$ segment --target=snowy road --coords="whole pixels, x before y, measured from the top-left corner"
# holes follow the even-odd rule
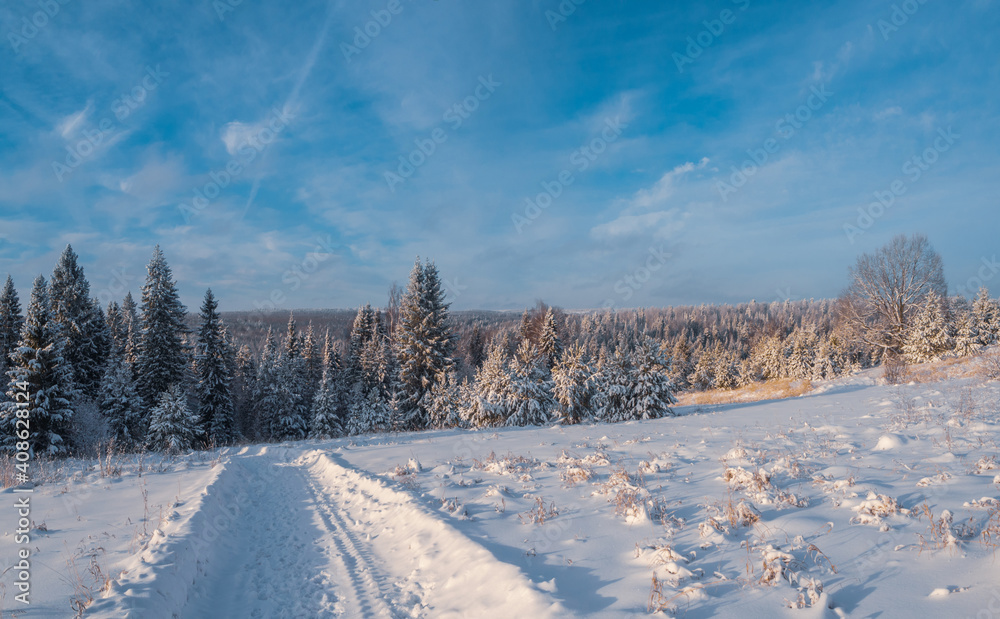
[[[540,617],[566,614],[515,567],[497,560],[491,553],[458,532],[408,495],[321,452],[304,448],[260,447],[231,456],[224,470],[202,494],[200,504],[184,513],[176,511],[107,598],[98,601],[87,615],[98,617],[200,617],[227,618],[314,617],[453,617],[495,614]]]

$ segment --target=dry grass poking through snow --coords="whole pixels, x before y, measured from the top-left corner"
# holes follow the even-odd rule
[[[780,379],[763,383],[759,383],[732,390],[723,390],[719,389],[700,392],[690,392],[678,394],[678,406],[701,405],[712,405],[755,402],[769,400],[777,400],[798,397],[813,391],[813,383],[809,380],[789,379]]]

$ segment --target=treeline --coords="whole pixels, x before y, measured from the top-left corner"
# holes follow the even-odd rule
[[[36,277],[24,315],[11,277],[0,293],[0,362],[10,382],[0,412],[4,448],[27,439],[36,452],[63,454],[87,451],[108,440],[121,450],[154,449],[172,451],[244,441],[275,441],[451,427],[491,427],[658,418],[670,414],[677,390],[729,389],[778,378],[829,379],[893,359],[921,362],[951,354],[972,355],[997,342],[1000,331],[1000,305],[983,289],[974,301],[941,296],[943,278],[935,261],[932,277],[905,295],[908,305],[889,317],[877,309],[890,306],[857,284],[838,301],[804,301],[617,311],[567,312],[541,303],[523,312],[450,312],[435,264],[416,261],[405,289],[392,285],[385,308],[360,307],[349,322],[342,311],[317,312],[303,330],[291,313],[279,323],[275,316],[242,312],[221,316],[215,296],[209,289],[196,316],[189,315],[179,298],[171,270],[158,246],[152,254],[138,304],[130,294],[102,308],[93,297],[77,255],[67,246],[49,279]],[[27,392],[30,429],[17,428],[19,392]]]

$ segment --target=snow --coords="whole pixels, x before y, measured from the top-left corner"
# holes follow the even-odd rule
[[[472,431],[443,430],[232,448],[166,459],[136,456],[120,460],[121,476],[104,475],[91,463],[67,460],[34,492],[34,519],[48,530],[34,532],[33,617],[68,617],[76,580],[66,562],[74,556],[81,583],[95,590],[86,617],[614,617],[647,615],[650,601],[666,616],[709,617],[984,616],[1000,605],[998,433],[1000,426],[1000,385],[959,378],[931,384],[883,386],[871,372],[826,383],[802,397],[778,401],[675,408],[676,417],[620,423]],[[8,518],[0,542],[0,556],[14,557],[13,519]],[[87,569],[94,563],[114,582],[102,593]],[[2,610],[17,610],[7,572]],[[971,396],[978,404],[971,411],[959,403]]]

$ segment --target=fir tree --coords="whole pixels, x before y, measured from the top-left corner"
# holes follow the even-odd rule
[[[588,420],[592,417],[591,402],[593,395],[593,388],[591,382],[591,378],[593,371],[585,359],[585,352],[578,342],[563,353],[560,360],[552,370],[553,394],[558,404],[556,418],[564,424],[577,424]]]
[[[461,413],[463,403],[463,384],[459,382],[457,374],[453,372],[449,372],[444,380],[435,383],[429,395],[429,402],[430,428],[441,429],[457,427],[463,424]],[[469,389],[466,382],[464,388]]]
[[[345,432],[341,415],[343,405],[340,387],[336,378],[335,370],[326,370],[313,402],[309,434],[309,438],[324,439],[335,438],[343,436]]]
[[[134,368],[138,360],[142,328],[137,306],[129,291],[125,297],[121,306],[122,317],[124,321],[126,337],[125,352],[125,362]]]
[[[955,353],[961,357],[968,357],[978,354],[983,348],[979,331],[978,330],[975,319],[971,314],[967,313],[959,319],[955,341]]]
[[[928,293],[908,332],[903,349],[904,354],[909,363],[923,363],[940,359],[946,353],[954,349],[954,342],[944,309],[943,300],[938,294],[932,291]]]
[[[105,311],[105,321],[107,325],[108,336],[110,341],[109,354],[109,358],[115,358],[120,361],[124,358],[127,345],[127,338],[128,334],[126,320],[122,312],[120,305],[114,301],[110,301]]]
[[[65,357],[81,395],[95,397],[99,388],[107,353],[107,342],[102,337],[103,313],[90,298],[90,286],[78,261],[78,256],[68,244],[56,265],[49,286],[49,295],[53,320],[60,324],[66,343]]]
[[[257,376],[257,366],[254,360],[253,354],[247,345],[242,345],[236,354],[233,385],[234,415],[234,424],[237,434],[246,437],[254,436],[254,406],[253,397]]]
[[[523,340],[516,353],[510,368],[509,389],[508,399],[510,411],[505,424],[511,426],[543,425],[551,421],[551,412],[554,407],[554,402],[551,391],[551,382],[535,347],[528,340]]]
[[[311,321],[301,342],[301,356],[304,368],[304,387],[305,391],[303,394],[306,406],[311,409],[313,400],[320,386],[324,374],[323,359]]]
[[[121,356],[114,356],[110,361],[106,369],[102,382],[99,399],[101,411],[107,421],[115,446],[125,450],[130,450],[139,446],[146,431],[142,428],[143,419],[142,415],[143,403],[136,390],[130,366],[121,361]]]
[[[30,422],[30,447],[35,454],[65,455],[73,447],[68,444],[68,435],[73,414],[72,401],[77,394],[72,379],[72,373],[64,354],[66,344],[60,324],[53,318],[45,278],[39,275],[34,282],[29,303],[17,346],[10,357],[10,364],[7,374],[10,380],[7,395],[11,400],[3,404],[2,425],[6,448],[12,449],[16,440],[15,425],[18,411],[26,411]],[[29,395],[27,408],[18,408],[14,401],[23,399],[16,394],[25,392]]]
[[[473,371],[477,370],[486,358],[486,342],[482,334],[479,323],[473,325],[473,330],[468,343],[468,353],[469,365]]]
[[[633,383],[632,396],[635,402],[631,410],[633,419],[656,419],[674,414],[670,406],[676,402],[674,395],[675,388],[668,374],[668,363],[663,357],[658,345],[648,338],[633,353]]]
[[[221,318],[218,313],[218,304],[210,288],[206,292],[201,311],[201,323],[198,333],[195,361],[197,380],[196,390],[199,403],[200,434],[206,437],[210,443],[218,445],[228,444],[234,437],[233,419],[234,409],[231,390],[232,372],[229,356],[229,344],[226,340],[226,333]]]
[[[611,423],[624,421],[632,418],[632,408],[634,404],[634,392],[633,369],[629,357],[623,352],[623,348],[619,345],[612,355],[607,355],[600,359],[594,379],[595,389],[595,395],[593,399],[595,415],[598,420]]]
[[[0,296],[0,372],[5,372],[10,360],[10,355],[15,349],[20,339],[21,329],[24,321],[21,312],[21,308],[18,294],[14,286],[12,278],[8,275],[6,283]]]
[[[452,359],[453,337],[448,326],[448,308],[436,268],[432,262],[426,262],[421,265],[418,259],[413,268],[408,285],[401,303],[398,342],[398,354],[401,395],[400,400],[400,416],[406,429],[422,429],[428,425],[429,417],[424,397],[438,380],[442,380],[454,364]]]
[[[547,311],[544,318],[541,332],[539,338],[539,349],[548,370],[551,370],[561,358],[563,353],[563,347],[562,342],[559,336],[558,326],[551,306]]]
[[[974,302],[972,311],[973,319],[973,325],[979,335],[979,343],[983,346],[990,346],[997,342],[1000,331],[1000,305],[994,300],[990,298],[987,288],[982,287]]]
[[[162,251],[156,246],[151,260],[147,267],[147,278],[142,290],[142,305],[141,332],[135,369],[139,392],[148,406],[160,401],[160,395],[172,385],[180,384],[184,379],[187,362],[185,349],[182,337],[185,332],[185,308],[181,303],[171,271],[164,258]]]
[[[156,405],[151,411],[147,440],[148,444],[151,449],[164,451],[168,453],[179,453],[192,448],[199,432],[199,420],[197,415],[188,408],[185,395],[177,384],[169,386],[161,395]]]
[[[500,338],[495,338],[491,344],[486,359],[477,372],[470,403],[465,410],[465,418],[471,427],[497,427],[505,425],[510,414],[510,376],[508,372],[508,357],[506,345]]]

